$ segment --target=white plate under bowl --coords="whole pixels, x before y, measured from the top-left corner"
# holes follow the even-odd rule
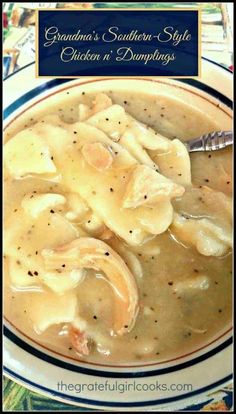
[[[232,377],[232,334],[229,330],[206,346],[190,354],[168,362],[132,367],[115,367],[92,364],[60,356],[42,347],[21,334],[6,321],[4,332],[4,371],[7,376],[33,390],[64,402],[89,408],[125,411],[136,410],[174,411],[185,408],[191,404],[206,400],[206,395],[229,383]],[[38,101],[47,100],[49,95],[64,93],[67,88],[72,89],[75,85],[78,92],[87,88],[96,88],[100,90],[112,80],[100,79],[97,83],[96,78],[69,80],[53,80],[35,79],[34,70],[34,63],[9,77],[4,83],[4,116],[6,125]],[[151,83],[151,78],[115,80],[122,87],[133,82],[134,87],[156,90],[160,81],[168,87],[185,94],[191,99],[191,94],[195,94],[195,99],[205,101],[209,112],[218,110],[219,118],[221,110],[230,115],[231,111],[230,107],[232,95],[232,73],[208,61],[202,60],[202,67],[203,76],[200,80],[175,81],[166,79],[162,80],[155,79]],[[60,390],[57,385],[62,381],[67,387],[62,385]],[[173,389],[172,384],[180,384],[177,389]],[[73,390],[68,388],[69,383],[75,386]],[[105,391],[109,386],[113,391]],[[187,384],[191,384],[192,389],[188,388]]]

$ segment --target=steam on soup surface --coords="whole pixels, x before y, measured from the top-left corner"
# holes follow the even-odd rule
[[[27,114],[7,129],[4,155],[5,165],[5,312],[8,319],[20,330],[38,342],[56,351],[76,358],[105,363],[117,363],[151,361],[177,357],[197,349],[215,338],[230,325],[231,311],[231,150],[189,155],[182,141],[212,130],[229,128],[229,116],[225,118],[224,125],[217,125],[213,118],[178,99],[169,96],[129,91],[81,92],[70,97],[66,91],[64,100],[42,111]]]

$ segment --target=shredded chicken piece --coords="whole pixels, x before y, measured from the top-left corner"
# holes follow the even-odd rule
[[[84,145],[83,144],[82,153],[83,155],[88,164],[100,171],[108,169],[111,165],[113,161],[113,158],[111,153],[103,144],[99,142],[94,142],[96,143],[88,143]]]
[[[80,331],[79,329],[73,326],[71,326],[69,333],[70,340],[72,345],[76,351],[80,354],[85,356],[89,355],[89,348],[88,344],[89,340],[87,333],[85,332]]]
[[[131,330],[135,322],[138,311],[138,290],[134,277],[120,256],[109,246],[105,243],[97,239],[84,237],[75,240],[68,244],[59,247],[53,250],[43,249],[42,254],[45,261],[46,270],[61,268],[63,263],[67,270],[78,268],[89,268],[97,270],[99,269],[103,271],[109,281],[114,293],[114,318],[113,329],[116,334],[121,335]]]

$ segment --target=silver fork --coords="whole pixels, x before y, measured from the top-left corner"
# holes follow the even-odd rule
[[[231,131],[217,131],[206,134],[205,134],[199,137],[186,142],[185,143],[186,146],[188,150],[188,152],[211,151],[219,150],[233,144],[233,132]]]

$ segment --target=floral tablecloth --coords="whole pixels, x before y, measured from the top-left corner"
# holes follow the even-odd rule
[[[19,385],[7,378],[4,378],[4,402],[3,409],[6,411],[83,411],[94,411],[90,409],[81,408],[67,404],[62,403],[31,391]],[[232,411],[232,387],[229,386],[206,396],[204,403],[192,405],[185,407],[183,411]]]
[[[137,7],[137,4],[131,3],[106,3],[102,2],[92,3],[60,3],[56,2],[46,3],[3,3],[3,33],[4,41],[3,45],[4,59],[3,63],[4,65],[3,72],[5,77],[29,63],[33,62],[35,58],[34,39],[35,8],[40,7],[65,7],[73,9],[83,8],[120,7]],[[146,3],[138,3],[138,7],[183,7],[184,5],[193,6],[201,6],[203,11],[202,15],[203,17],[202,25],[203,31],[203,55],[223,65],[232,69],[232,35],[229,28],[225,28],[224,15],[221,8],[222,3]],[[38,394],[27,389],[5,377],[3,379],[3,394],[4,398],[3,409],[8,411],[94,411],[62,403]],[[194,405],[185,407],[184,411],[232,411],[232,387],[230,386],[219,390],[212,394],[206,395],[204,403]]]

